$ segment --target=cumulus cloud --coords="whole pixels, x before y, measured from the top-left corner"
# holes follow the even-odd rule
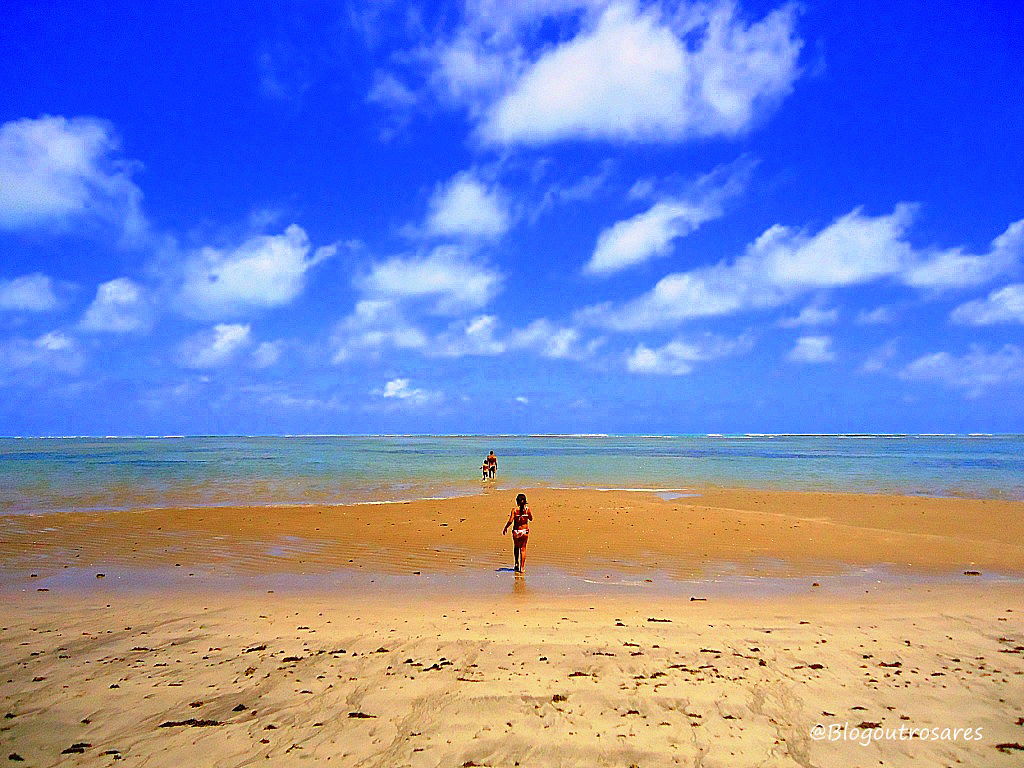
[[[472,172],[467,171],[458,174],[446,183],[436,189],[431,199],[425,228],[427,233],[434,236],[451,237],[480,237],[487,238],[499,236],[507,231],[510,225],[510,216],[505,198],[498,185],[488,185]]]
[[[62,331],[50,331],[33,339],[13,338],[0,342],[0,372],[33,370],[38,372],[77,373],[85,363],[85,358],[76,340]]]
[[[420,405],[440,398],[440,393],[411,386],[409,378],[396,378],[386,382],[382,389],[372,392],[386,399]]]
[[[757,117],[789,93],[798,74],[797,61],[802,42],[794,34],[795,9],[789,4],[750,24],[740,18],[733,3],[687,7],[690,13],[666,20],[657,5],[642,10],[632,3],[620,2],[606,7],[595,23],[571,39],[543,52],[487,112],[480,127],[482,139],[494,143],[540,144],[565,139],[597,139],[619,141],[670,141],[702,136],[735,135],[747,129]]]
[[[152,311],[143,289],[139,284],[127,278],[118,278],[99,285],[94,299],[83,315],[79,327],[88,331],[119,333],[129,333],[147,330],[152,322]]]
[[[794,346],[787,356],[790,361],[799,363],[814,364],[832,362],[837,358],[832,348],[832,337],[823,335],[817,336],[803,336],[798,338]]]
[[[58,303],[52,279],[48,276],[41,273],[33,273],[7,280],[0,279],[0,310],[40,312],[55,309]]]
[[[501,274],[483,264],[480,258],[457,246],[446,245],[436,247],[424,255],[398,256],[374,264],[366,275],[357,280],[357,286],[373,299],[423,300],[431,303],[432,311],[441,314],[457,314],[483,306],[498,292],[502,279]]]
[[[142,193],[131,178],[136,165],[118,158],[119,142],[110,125],[104,121],[88,117],[44,116],[36,119],[25,118],[0,125],[0,228],[15,229],[44,226],[67,228],[84,223],[103,223],[114,226],[129,240],[139,237],[147,227],[141,208]]]
[[[968,397],[979,397],[991,388],[1010,383],[1024,382],[1024,350],[1013,344],[1007,344],[989,353],[981,345],[972,345],[967,353],[957,356],[944,351],[928,354],[916,359],[901,370],[900,377],[907,380],[935,381],[954,389],[962,390]]]
[[[951,319],[956,323],[972,325],[988,325],[1006,323],[1024,323],[1024,282],[1008,285],[990,292],[987,297],[967,302],[955,308],[951,314]]]
[[[826,309],[815,305],[810,305],[801,310],[796,316],[785,318],[779,321],[778,326],[785,328],[791,328],[811,326],[830,325],[836,323],[839,317],[839,310],[835,308]]]
[[[735,338],[728,338],[706,333],[702,338],[672,340],[660,347],[652,348],[640,342],[626,357],[626,369],[632,373],[669,375],[685,375],[691,373],[696,363],[722,358],[748,351],[753,346],[753,337],[747,333]]]
[[[357,302],[352,313],[336,326],[332,335],[331,345],[333,350],[332,363],[342,363],[361,355],[377,356],[385,349],[423,349],[428,345],[429,339],[426,333],[406,321],[397,303],[389,300],[362,300]]]
[[[988,255],[969,256],[960,249],[914,248],[905,237],[917,207],[901,202],[890,215],[870,216],[857,208],[815,233],[775,224],[753,241],[739,258],[665,276],[650,291],[620,305],[606,304],[589,307],[578,313],[578,321],[597,324],[619,331],[658,327],[667,323],[779,306],[805,294],[826,289],[854,286],[884,279],[934,290],[966,287],[1014,268],[1024,253],[1024,242],[1018,237],[1022,222],[1013,223],[993,244]],[[948,263],[953,253],[957,259],[972,258],[985,268],[948,272],[931,266]]]
[[[211,328],[195,334],[184,341],[179,348],[179,360],[181,365],[187,368],[200,369],[220,367],[234,360],[239,352],[251,344],[251,326],[247,324],[217,324]]]
[[[187,260],[180,296],[181,306],[190,314],[201,317],[227,317],[239,315],[251,310],[283,306],[295,299],[304,289],[308,271],[337,253],[336,243],[313,250],[306,232],[293,223],[281,235],[263,235],[250,238],[232,250],[204,247]]]

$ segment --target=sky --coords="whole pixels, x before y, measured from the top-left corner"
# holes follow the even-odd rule
[[[0,16],[0,435],[389,433],[1024,432],[1024,6],[1015,2],[631,2],[627,0],[470,0],[442,3],[284,1],[252,14],[236,3],[11,2]]]

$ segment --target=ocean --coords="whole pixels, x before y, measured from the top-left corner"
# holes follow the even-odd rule
[[[1024,500],[1024,435],[804,435],[540,436],[225,436],[110,438],[0,438],[0,514],[15,514],[57,511],[194,506],[382,503],[480,492],[479,466],[487,451],[494,450],[500,461],[496,488],[509,490],[539,486],[632,489],[684,493],[707,486],[892,493]]]

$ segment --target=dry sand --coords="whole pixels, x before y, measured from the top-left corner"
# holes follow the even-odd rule
[[[0,760],[31,765],[217,766],[319,764],[350,766],[786,766],[1019,765],[1024,755],[1024,563],[1022,503],[861,495],[705,490],[700,497],[663,500],[647,493],[530,490],[535,516],[526,580],[496,570],[510,561],[509,541],[499,536],[513,493],[441,501],[343,507],[182,509],[1,517]],[[710,570],[727,567],[755,586],[781,574],[800,585],[799,594],[686,597]],[[362,573],[364,580],[333,590],[323,581],[269,593],[249,576]],[[595,571],[621,579],[625,592],[598,582],[592,593],[556,594],[561,587]],[[889,563],[881,583],[864,584],[841,574]],[[672,598],[637,574],[684,587]],[[829,739],[843,725],[869,742]],[[826,728],[823,740],[811,738],[816,723]],[[557,569],[564,581],[537,578]]]
[[[555,598],[525,594],[489,599],[388,600],[329,596],[180,596],[70,598],[50,593],[28,593],[8,602],[0,633],[3,758],[18,754],[29,765],[239,766],[243,765],[440,766],[805,766],[1020,766],[1024,739],[1024,605],[1020,588],[980,586],[897,592],[837,602],[808,599],[736,603]],[[867,743],[811,739],[811,729],[817,724],[867,729],[890,729],[893,738]],[[973,728],[981,739],[898,738],[900,729]]]

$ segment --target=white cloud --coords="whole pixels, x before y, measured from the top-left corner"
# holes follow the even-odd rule
[[[507,45],[489,46],[487,40],[479,39],[486,33],[479,29],[465,29],[449,43],[438,46],[433,53],[435,69],[431,78],[431,84],[444,100],[452,104],[464,104],[475,118],[485,107],[521,68],[520,51]]]
[[[37,119],[20,119],[0,125],[0,228],[11,229],[44,226],[68,227],[85,222],[103,222],[118,227],[127,239],[136,238],[146,230],[146,223],[141,211],[142,194],[130,177],[136,165],[115,158],[119,143],[110,125],[104,121],[87,117],[44,116]]]
[[[378,72],[375,76],[373,85],[367,96],[368,101],[382,104],[394,108],[408,108],[419,102],[416,94],[406,85],[390,73]]]
[[[569,183],[554,182],[547,187],[540,201],[530,211],[530,219],[533,223],[543,214],[559,206],[589,200],[605,188],[614,171],[615,163],[609,159],[604,159],[596,172],[582,176]],[[546,169],[551,163],[550,158],[545,158],[537,163],[533,174],[534,180],[539,181]]]
[[[957,323],[973,325],[987,325],[1005,323],[1024,323],[1024,282],[1008,285],[990,292],[986,298],[969,301],[955,308],[951,314],[951,319]]]
[[[83,367],[85,358],[74,338],[61,331],[50,331],[34,339],[15,338],[0,342],[0,373],[11,371],[34,370],[39,372],[76,373]]]
[[[252,356],[252,364],[254,368],[261,369],[272,367],[278,363],[282,355],[284,348],[284,341],[276,340],[278,341],[267,341],[259,343],[253,351]]]
[[[430,391],[410,386],[410,380],[406,378],[396,378],[386,382],[382,390],[374,392],[384,398],[418,405],[439,399],[440,393]]]
[[[443,330],[432,332],[409,322],[403,314],[400,305],[393,301],[364,300],[357,303],[355,311],[336,326],[331,341],[334,363],[342,363],[358,357],[378,356],[386,349],[413,350],[426,357],[498,356],[511,351],[529,351],[546,358],[581,360],[592,356],[604,341],[602,337],[584,343],[580,330],[555,324],[545,318],[534,320],[526,326],[503,332],[498,317],[488,314],[477,315],[450,323]]]
[[[470,355],[487,356],[500,355],[506,351],[506,343],[494,337],[498,327],[498,319],[492,315],[479,315],[467,321],[453,324],[447,330],[431,341],[424,351],[428,354],[455,357],[460,357]]]
[[[591,355],[601,343],[600,339],[594,340],[585,345],[581,343],[581,334],[577,329],[570,327],[558,326],[544,317],[533,321],[523,328],[512,331],[508,338],[508,346],[512,349],[532,350],[541,356],[553,359],[582,359]]]
[[[357,281],[357,286],[373,298],[401,300],[431,300],[435,313],[456,314],[481,307],[495,295],[501,284],[501,275],[483,264],[479,258],[456,246],[437,246],[424,256],[395,257],[373,265],[369,273]]]
[[[861,371],[867,373],[875,373],[885,370],[890,362],[896,355],[898,351],[898,339],[894,338],[889,340],[874,350],[863,363],[861,367]]]
[[[430,210],[426,223],[426,232],[433,236],[456,237],[478,237],[489,238],[499,236],[507,231],[510,225],[510,218],[507,205],[503,194],[497,185],[488,186],[472,172],[467,171],[458,174],[446,183],[436,188],[429,205]]]
[[[306,273],[313,267],[337,253],[337,245],[322,246],[313,251],[306,232],[299,226],[292,224],[281,235],[265,235],[253,237],[231,251],[206,246],[187,260],[180,299],[184,309],[190,314],[202,317],[217,317],[236,316],[250,310],[281,306],[289,303],[301,293],[305,286]]]
[[[864,325],[875,325],[892,323],[895,319],[892,308],[884,305],[868,310],[861,310],[856,317],[856,323]]]
[[[827,309],[812,305],[806,307],[795,316],[783,319],[779,321],[778,326],[785,328],[791,328],[811,326],[830,325],[836,323],[839,317],[839,310],[835,308]]]
[[[917,207],[901,202],[890,215],[867,216],[859,208],[839,218],[815,234],[775,224],[750,244],[740,258],[665,276],[650,291],[621,305],[606,304],[590,307],[578,313],[578,320],[620,330],[652,328],[693,318],[717,316],[778,306],[812,291],[857,285],[886,279],[931,289],[965,287],[982,278],[1013,268],[1024,252],[1024,240],[1017,238],[1022,222],[1014,223],[994,242],[989,256],[971,257],[988,265],[986,269],[947,274],[929,266],[947,262],[950,253],[962,254],[960,249],[916,249],[904,238]]]
[[[673,242],[690,234],[707,222],[723,216],[725,201],[743,191],[756,164],[749,156],[743,156],[731,163],[722,165],[695,181],[684,194],[664,195],[648,209],[628,219],[620,221],[600,233],[595,249],[583,271],[597,275],[607,275],[671,252]],[[635,185],[630,191],[630,196],[637,197],[640,193]],[[653,193],[653,182],[648,193]]]
[[[487,113],[480,135],[489,142],[538,144],[573,138],[633,141],[668,141],[700,136],[735,135],[746,129],[762,113],[789,92],[798,74],[797,63],[801,43],[794,35],[795,9],[788,4],[750,25],[740,20],[732,3],[693,7],[683,27],[674,30],[653,5],[643,12],[629,2],[610,5],[595,24],[572,39],[544,52]]]
[[[217,324],[211,328],[200,332],[185,340],[179,347],[179,360],[184,367],[198,369],[219,367],[231,362],[240,351],[251,344],[251,326],[247,324]]]
[[[748,351],[753,346],[753,337],[747,334],[731,339],[709,334],[689,340],[679,339],[673,340],[658,348],[652,348],[642,343],[637,345],[627,357],[625,366],[630,372],[646,374],[675,375],[685,375],[691,373],[695,363],[726,357]]]
[[[962,390],[970,397],[980,396],[989,388],[1009,383],[1024,382],[1024,350],[1014,344],[1008,344],[989,353],[979,345],[972,345],[967,353],[958,357],[943,351],[922,356],[907,365],[900,373],[901,378],[909,380],[928,380],[937,381],[951,388]]]
[[[41,273],[33,273],[7,280],[0,279],[0,310],[19,311],[48,311],[57,307],[58,303],[51,278]]]
[[[528,397],[524,396],[517,396],[513,399],[519,404],[526,405],[530,402]]]
[[[798,338],[795,345],[787,357],[790,361],[810,364],[825,363],[834,361],[836,357],[832,349],[832,337],[824,335],[820,336],[805,336]]]
[[[702,224],[721,215],[721,209],[674,200],[657,203],[649,209],[631,218],[616,223],[600,233],[595,249],[583,271],[591,274],[606,275],[669,253],[674,240],[690,234]]]
[[[141,286],[128,278],[118,278],[99,285],[94,300],[86,310],[79,325],[82,330],[117,333],[129,333],[147,330],[151,324],[151,308]]]
[[[1002,234],[993,240],[988,254],[966,254],[962,248],[954,248],[930,251],[919,263],[912,265],[904,276],[904,282],[909,285],[922,288],[941,289],[970,286],[983,284],[1015,268],[1024,254],[1024,219],[1011,224]]]
[[[429,338],[423,331],[407,322],[402,315],[400,308],[394,301],[382,300],[360,300],[356,305],[351,315],[340,322],[334,330],[331,343],[334,352],[332,362],[341,363],[360,355],[378,355],[385,349],[424,349],[429,343]]]

